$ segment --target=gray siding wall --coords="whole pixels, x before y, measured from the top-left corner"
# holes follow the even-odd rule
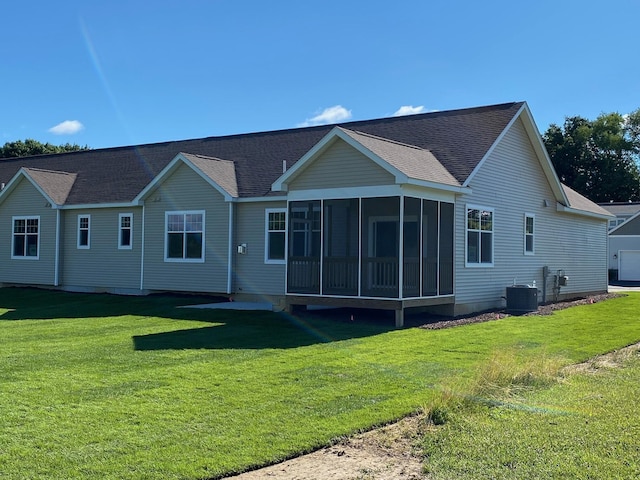
[[[142,209],[138,207],[133,208],[111,208],[72,210],[63,211],[63,224],[62,272],[61,279],[63,287],[68,288],[84,287],[99,290],[140,290],[140,276],[142,241]],[[133,236],[132,249],[119,249],[119,213],[133,213]],[[90,249],[77,249],[78,233],[78,215],[90,215]]]
[[[497,146],[473,179],[470,185],[474,193],[459,198],[456,208],[456,314],[504,306],[505,288],[514,282],[530,284],[535,280],[539,290],[543,287],[542,266],[548,266],[550,270],[546,299],[552,299],[551,289],[553,275],[561,268],[569,278],[569,285],[562,288],[561,294],[576,294],[580,292],[607,291],[607,221],[557,212],[556,203],[549,184],[539,164],[522,123],[518,120]],[[468,203],[494,209],[494,267],[465,267],[465,207]],[[535,214],[535,255],[524,255],[524,213]],[[549,207],[543,206],[546,199]]]
[[[380,167],[342,140],[338,139],[318,158],[302,172],[289,186],[289,190],[297,190],[331,188],[351,187],[394,184],[394,177],[388,172]]]
[[[265,253],[266,243],[265,234],[266,208],[286,208],[286,201],[273,202],[240,203],[236,205],[236,227],[235,236],[237,244],[247,244],[247,254],[237,254],[235,259],[234,272],[234,292],[239,294],[266,295],[284,295],[285,289],[285,264],[265,264]]]
[[[29,181],[23,178],[11,193],[0,206],[0,234],[2,238],[0,245],[0,282],[52,286],[55,282],[56,228],[56,211],[46,205],[47,201]],[[39,227],[39,260],[23,259],[11,259],[12,254],[13,216],[40,216]]]
[[[616,230],[612,236],[629,235],[640,235],[640,216],[620,226],[617,230]]]
[[[618,256],[620,250],[640,250],[640,235],[636,236],[609,236],[609,268],[616,270],[618,269]]]
[[[229,204],[225,202],[224,197],[189,167],[182,165],[149,195],[145,202],[145,240],[144,289],[218,293],[225,293],[227,289],[228,265]],[[165,211],[205,210],[205,263],[164,262],[165,244]]]

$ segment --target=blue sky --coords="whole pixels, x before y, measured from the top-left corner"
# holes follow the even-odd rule
[[[580,115],[593,119],[602,112],[628,113],[640,107],[640,63],[638,59],[638,0],[578,1],[571,0],[505,1],[407,0],[383,1],[217,0],[145,1],[135,0],[99,2],[90,0],[53,2],[36,0],[29,2],[9,2],[2,7],[0,37],[0,143],[28,138],[56,144],[71,142],[96,148],[291,128],[319,123],[377,118],[404,112],[434,111],[523,100],[528,102],[539,129],[544,132],[550,123],[562,124],[565,116]]]

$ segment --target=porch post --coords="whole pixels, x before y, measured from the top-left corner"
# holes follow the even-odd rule
[[[395,310],[395,326],[396,328],[400,328],[404,327],[404,308],[399,308],[401,309]]]
[[[404,195],[400,195],[399,216],[399,235],[398,242],[399,240],[398,251],[398,277],[398,298],[400,299],[404,298],[403,285],[404,287],[404,199]],[[396,326],[398,321],[397,318],[397,310],[396,313]]]

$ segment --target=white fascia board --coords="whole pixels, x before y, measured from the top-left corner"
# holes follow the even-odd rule
[[[557,211],[559,212],[577,215],[583,216],[596,219],[604,220],[608,221],[613,217],[609,215],[600,214],[577,209],[566,206],[558,202],[557,205]]]
[[[488,150],[484,156],[465,181],[463,185],[466,188],[504,137],[519,118],[523,118],[523,124],[533,148],[540,162],[542,168],[549,182],[551,188],[555,195],[557,201],[566,205],[569,203],[545,147],[527,103],[525,101],[522,106],[507,125]]]
[[[400,185],[390,185],[386,186],[349,187],[340,188],[302,190],[288,192],[287,201],[305,200],[332,199],[354,198],[365,197],[375,197],[398,196],[402,194],[402,189]]]
[[[36,189],[52,207],[52,209],[57,209],[62,207],[52,200],[49,195],[42,189],[38,183],[34,181],[22,167],[20,169],[9,182],[1,192],[0,190],[0,204],[5,200],[16,187],[19,183],[20,177],[26,178]]]
[[[409,178],[406,183],[410,185],[414,185],[427,188],[452,192],[466,194],[472,193],[472,188],[465,186],[460,186],[450,185],[434,182]]]
[[[224,198],[226,202],[230,202],[234,199],[228,192],[206,175],[196,166],[184,156],[179,152],[172,160],[131,202],[138,205],[140,201],[144,200],[147,195],[167,178],[179,167],[180,163],[187,165],[190,168],[221,194]]]
[[[288,197],[285,195],[280,196],[276,196],[254,197],[249,197],[235,198],[233,202],[240,203],[247,203],[270,202],[286,202]]]
[[[65,210],[93,209],[116,208],[131,208],[140,207],[142,204],[135,202],[130,202],[107,203],[87,204],[77,204],[61,206],[60,209]]]
[[[186,160],[178,153],[165,167],[158,175],[152,179],[132,201],[132,203],[136,204],[140,204],[151,191],[170,173],[177,168],[179,162]]]
[[[335,140],[336,134],[339,130],[338,127],[335,127],[321,139],[308,151],[291,167],[286,170],[272,185],[271,191],[287,191],[287,184],[301,172],[306,168],[308,163],[316,156],[328,148]]]

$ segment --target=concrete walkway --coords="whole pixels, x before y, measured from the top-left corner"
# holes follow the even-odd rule
[[[181,308],[215,309],[234,310],[259,311],[273,311],[273,304],[266,302],[219,302],[215,303],[183,306]]]
[[[640,291],[640,285],[609,285],[608,288],[608,292],[611,293],[621,292],[628,291]]]

